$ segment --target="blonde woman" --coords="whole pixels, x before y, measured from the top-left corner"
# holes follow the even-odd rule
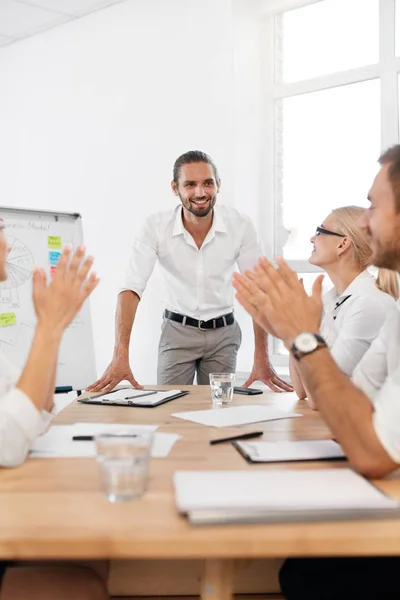
[[[365,209],[355,206],[346,206],[335,210],[327,217],[311,239],[313,249],[309,262],[323,269],[331,280],[334,286],[324,297],[324,311],[320,331],[340,369],[350,376],[378,334],[386,319],[394,311],[398,310],[396,303],[399,297],[399,283],[397,273],[379,268],[377,280],[366,270],[370,265],[371,251],[368,233],[360,227],[360,221]],[[307,394],[292,355],[290,361],[290,372],[295,391],[300,398],[306,398]],[[313,401],[309,398],[310,405],[314,408]]]

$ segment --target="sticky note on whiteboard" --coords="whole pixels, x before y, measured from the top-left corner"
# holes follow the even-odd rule
[[[48,247],[49,249],[60,250],[62,247],[62,241],[60,236],[48,236]]]
[[[56,270],[57,267],[55,266],[50,266],[50,275],[51,279],[54,277]]]
[[[0,313],[0,327],[4,327],[16,324],[17,320],[16,318],[16,314],[12,312],[8,312],[10,313]]]
[[[49,259],[50,265],[55,266],[57,265],[61,256],[61,253],[56,251],[49,251]]]

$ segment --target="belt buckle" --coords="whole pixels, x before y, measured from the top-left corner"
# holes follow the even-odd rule
[[[202,323],[206,323],[204,322],[206,321],[198,320],[198,326],[199,330],[204,331],[208,330],[208,329],[201,326]]]

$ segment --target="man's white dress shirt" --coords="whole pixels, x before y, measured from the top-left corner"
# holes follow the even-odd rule
[[[364,271],[356,277],[342,294],[338,295],[334,288],[323,296],[324,312],[320,332],[327,344],[335,361],[341,370],[351,376],[355,368],[378,335],[386,319],[397,312],[398,308],[394,299],[389,295],[381,291],[376,287],[375,280],[367,271]]]
[[[353,383],[364,391],[374,404],[374,412],[373,419],[374,427],[380,442],[394,461],[400,464],[400,310],[388,318],[378,336],[356,368],[352,376]]]
[[[24,461],[31,446],[35,440],[43,431],[48,423],[48,413],[40,412],[25,393],[15,387],[20,375],[19,371],[11,365],[7,359],[0,352],[0,466],[7,467],[17,466]]]
[[[254,266],[262,254],[262,247],[254,227],[249,218],[233,208],[224,206],[215,206],[212,225],[200,249],[196,245],[192,237],[182,224],[182,205],[173,210],[157,213],[148,217],[143,228],[134,240],[133,249],[124,285],[121,291],[131,290],[142,296],[157,259],[163,271],[166,285],[166,308],[177,313],[205,321],[232,312],[233,296],[232,277],[236,263],[241,272]]]

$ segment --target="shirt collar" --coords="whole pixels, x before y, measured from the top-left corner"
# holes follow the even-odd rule
[[[351,295],[358,294],[362,293],[367,290],[376,287],[375,281],[372,275],[367,270],[362,271],[339,296],[334,287],[330,290],[324,295],[324,305],[329,306],[331,302],[334,303],[339,302],[345,297]]]
[[[213,219],[212,226],[209,233],[216,232],[227,233],[226,224],[219,209],[216,205],[213,209]],[[176,211],[172,236],[184,235],[186,230],[185,230],[182,219],[182,206],[177,206]]]
[[[375,279],[367,270],[362,271],[350,284],[344,291],[339,298],[350,295],[359,294],[369,289],[376,287]]]

